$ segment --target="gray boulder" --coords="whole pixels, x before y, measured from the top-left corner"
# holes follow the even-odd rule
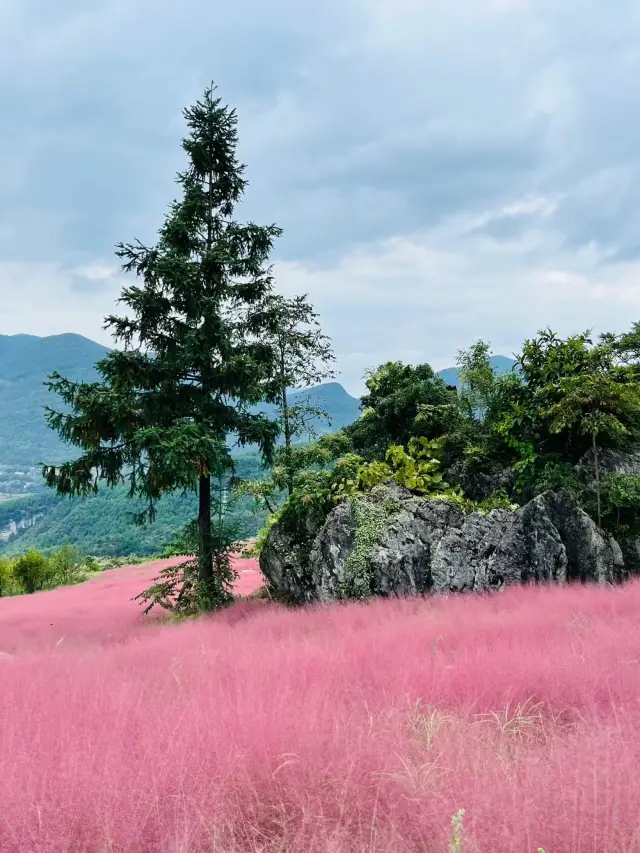
[[[369,595],[415,595],[427,591],[431,585],[430,566],[431,549],[449,528],[462,525],[463,516],[460,510],[449,502],[416,498],[407,490],[393,483],[373,489],[371,494],[359,498],[356,504],[341,504],[332,512],[313,545],[309,563],[318,600],[325,601],[346,597],[365,597]],[[359,524],[366,529],[358,542],[357,529]]]
[[[516,511],[494,510],[488,514],[472,513],[465,517],[458,507],[444,500],[423,499],[394,484],[385,484],[352,502],[339,504],[330,514],[310,547],[303,565],[296,564],[296,549],[275,527],[261,556],[261,568],[274,588],[294,601],[322,601],[374,595],[393,596],[499,589],[507,585],[531,581],[560,583],[570,580],[613,582],[621,577],[623,565],[621,549],[615,541],[606,539],[566,491],[548,491]]]
[[[296,542],[295,538],[287,534],[275,525],[271,530],[260,555],[260,567],[269,584],[278,595],[288,601],[299,603],[309,602],[316,598],[313,581],[308,571],[308,561],[305,548],[303,543]]]

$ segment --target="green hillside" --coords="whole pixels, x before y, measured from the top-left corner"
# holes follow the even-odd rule
[[[73,380],[92,381],[98,377],[93,365],[108,352],[107,348],[79,335],[65,334],[43,338],[29,335],[0,336],[0,480],[7,481],[16,469],[26,474],[42,460],[59,462],[73,453],[46,424],[42,406],[56,404],[57,398],[42,384],[54,370]],[[17,488],[21,486],[19,477],[13,485]]]
[[[11,555],[21,553],[33,547],[43,550],[53,549],[66,540],[86,554],[105,556],[149,555],[158,553],[167,542],[191,519],[197,514],[197,499],[195,493],[184,495],[177,493],[164,496],[158,503],[156,520],[151,524],[141,527],[134,523],[133,514],[143,509],[142,502],[128,499],[126,486],[115,488],[102,488],[97,495],[86,497],[61,497],[48,490],[14,500],[0,503],[0,530],[5,530],[11,523],[28,525],[18,528],[18,535],[0,542],[0,554]],[[237,501],[232,509],[233,521],[239,525],[240,538],[249,538],[255,535],[265,521],[265,514],[257,511],[252,501],[246,498]],[[262,474],[259,455],[249,453],[237,458],[238,475],[248,478],[257,478]]]
[[[195,496],[168,495],[159,502],[156,523],[142,529],[132,524],[131,515],[141,507],[126,497],[126,488],[101,489],[98,495],[88,498],[62,498],[43,488],[39,462],[57,463],[76,454],[76,448],[66,446],[46,424],[43,406],[59,407],[58,398],[43,386],[47,376],[55,370],[72,380],[91,381],[98,379],[94,364],[110,351],[102,345],[76,334],[64,334],[44,338],[28,335],[0,336],[0,535],[5,537],[11,524],[18,525],[18,535],[0,539],[0,553],[17,553],[32,547],[53,548],[66,538],[87,553],[118,556],[154,554],[196,513]],[[312,425],[318,434],[340,429],[360,417],[360,403],[337,382],[331,382],[309,389],[292,393],[291,401],[307,400],[311,405],[328,411],[331,422],[316,420]],[[249,501],[244,501],[233,512],[249,537],[258,530],[265,519],[256,515]],[[237,454],[238,473],[246,478],[260,476],[259,456],[248,448]],[[513,369],[514,360],[495,355],[491,361],[499,374]],[[448,384],[460,385],[457,368],[448,368],[439,373]],[[275,416],[275,406],[263,405],[254,409]]]

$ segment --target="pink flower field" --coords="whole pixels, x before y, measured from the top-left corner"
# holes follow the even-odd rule
[[[0,779],[0,852],[5,853],[239,853],[537,853],[639,853],[640,841],[640,582],[621,588],[517,588],[492,596],[390,601],[292,611],[257,600],[244,600],[215,616],[175,626],[144,618],[130,599],[157,570],[156,566],[115,570],[80,586],[0,601]],[[238,592],[247,592],[261,581],[254,565],[238,563],[248,570]],[[451,817],[465,809],[456,841]]]

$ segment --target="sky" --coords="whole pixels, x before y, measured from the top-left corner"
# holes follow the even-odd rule
[[[335,348],[342,384],[354,395],[362,392],[364,371],[390,359],[443,367],[453,364],[457,351],[481,337],[502,355],[517,352],[523,340],[546,326],[563,335],[584,331],[623,331],[640,317],[640,7],[637,0],[320,0],[180,0],[0,0],[0,334],[75,332],[109,345],[112,341],[102,327],[124,283],[114,252],[116,242],[153,241],[176,191],[175,174],[182,166],[183,107],[199,98],[211,80],[224,101],[237,109],[241,156],[250,185],[236,216],[284,229],[272,255],[277,289],[288,295],[308,293]]]

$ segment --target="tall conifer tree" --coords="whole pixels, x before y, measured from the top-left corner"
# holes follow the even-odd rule
[[[66,412],[47,411],[48,423],[68,442],[82,449],[82,457],[59,466],[43,466],[46,483],[63,494],[85,494],[97,490],[100,480],[112,487],[128,478],[131,497],[144,497],[147,507],[139,519],[153,518],[155,500],[172,490],[197,490],[200,502],[197,523],[199,597],[210,607],[229,599],[232,575],[228,560],[220,560],[211,525],[211,479],[233,472],[228,436],[233,435],[239,445],[257,444],[266,461],[272,459],[279,426],[265,417],[251,413],[250,408],[263,401],[278,402],[274,389],[275,351],[261,336],[273,322],[265,308],[273,285],[268,260],[274,240],[282,232],[274,225],[238,224],[233,213],[245,190],[244,167],[237,161],[237,120],[235,112],[222,104],[211,85],[201,101],[183,111],[189,131],[182,143],[189,164],[177,177],[182,196],[171,204],[155,246],[148,247],[139,242],[116,246],[125,272],[135,273],[140,282],[124,288],[119,301],[127,308],[125,316],[107,316],[105,326],[124,347],[111,352],[97,366],[102,381],[76,384],[55,373],[48,383],[68,407]]]

